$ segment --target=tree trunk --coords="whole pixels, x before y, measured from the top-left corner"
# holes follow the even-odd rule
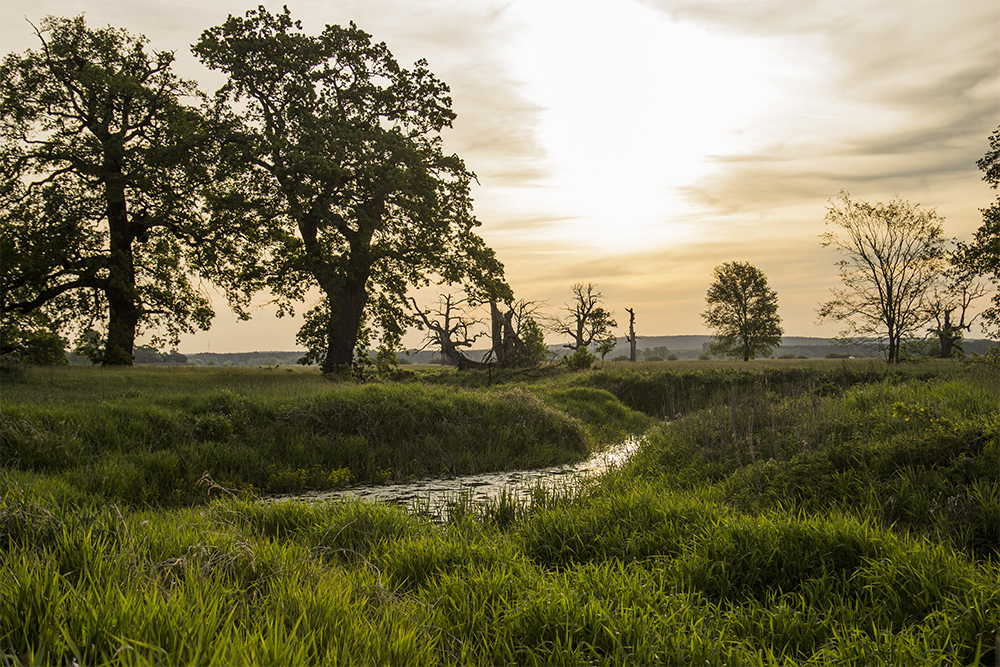
[[[338,288],[332,286],[325,290],[329,311],[329,318],[327,332],[327,350],[322,366],[322,373],[326,374],[353,364],[355,350],[360,324],[368,298],[367,287],[367,273],[347,281]]]
[[[896,364],[900,363],[900,356],[899,354],[900,342],[896,336],[890,336],[888,353],[887,358],[887,362],[891,364]]]
[[[522,340],[518,335],[512,323],[515,313],[513,309],[504,314],[499,308],[496,301],[490,300],[491,320],[492,352],[498,367],[503,368],[511,368],[523,365],[530,365],[530,354]]]
[[[636,362],[637,358],[637,343],[634,330],[635,314],[633,309],[626,309],[630,316],[629,325],[629,333],[628,340],[630,344],[630,362]]]
[[[106,188],[110,248],[108,268],[109,273],[104,290],[109,306],[108,334],[102,365],[109,366],[132,365],[134,361],[134,342],[141,313],[136,290],[133,245],[135,235],[128,218],[123,186],[109,184]]]
[[[950,316],[952,311],[948,310],[944,310],[944,322],[937,332],[940,345],[939,358],[951,358],[954,353],[955,343],[958,337],[957,333],[961,330],[961,326],[952,326]]]

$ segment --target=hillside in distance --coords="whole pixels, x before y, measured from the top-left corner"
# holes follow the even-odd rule
[[[697,359],[705,353],[713,337],[706,335],[640,336],[637,345],[637,360]],[[841,345],[828,338],[789,336],[783,338],[781,347],[774,351],[772,358],[822,358],[832,355],[860,357],[880,356],[878,352],[869,347]],[[186,355],[188,364],[252,366],[295,365],[305,352],[299,351],[254,351],[237,353],[218,353],[206,352]],[[438,350],[429,348],[425,350],[412,350],[400,355],[400,363],[439,363],[440,357]],[[963,348],[966,354],[985,354],[997,341],[981,339],[968,339],[963,342]],[[628,342],[623,338],[619,338],[617,346],[605,359],[610,360],[629,355]],[[561,356],[571,352],[564,345],[548,345],[554,355]],[[466,352],[471,359],[480,360],[488,353],[488,349],[479,349]]]

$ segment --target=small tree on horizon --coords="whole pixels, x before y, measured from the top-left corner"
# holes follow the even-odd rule
[[[714,269],[715,280],[709,289],[706,298],[709,308],[701,315],[707,326],[715,331],[715,341],[709,348],[710,353],[725,356],[742,357],[745,362],[759,355],[768,356],[772,350],[780,345],[783,332],[777,312],[777,294],[768,286],[765,274],[749,263],[739,262],[727,262]]]

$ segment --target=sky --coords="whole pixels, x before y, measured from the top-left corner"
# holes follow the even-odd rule
[[[817,323],[816,311],[837,284],[836,253],[819,245],[827,207],[845,189],[855,199],[884,202],[896,196],[938,211],[948,236],[967,241],[982,222],[979,210],[995,199],[976,166],[1000,120],[1000,4],[993,0],[301,0],[250,2],[190,0],[0,0],[0,52],[20,52],[39,45],[31,25],[47,15],[74,16],[82,12],[91,26],[114,25],[148,37],[153,48],[176,51],[176,71],[211,93],[224,82],[220,74],[205,69],[188,51],[204,30],[260,4],[277,13],[285,3],[309,34],[351,21],[386,44],[402,65],[424,57],[435,74],[450,86],[457,118],[444,141],[478,176],[473,195],[482,238],[497,252],[516,297],[544,302],[552,315],[570,300],[573,283],[595,283],[626,334],[629,308],[634,309],[639,336],[708,334],[700,317],[714,266],[730,261],[749,262],[764,272],[777,294],[785,335],[826,337],[838,333],[837,323]],[[297,318],[278,319],[263,305],[249,322],[237,322],[218,295],[213,329],[181,338],[181,353],[296,349]],[[403,342],[417,347],[423,334],[414,331]],[[434,292],[421,294],[430,306]]]

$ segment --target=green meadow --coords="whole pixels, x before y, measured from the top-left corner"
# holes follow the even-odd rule
[[[24,368],[0,377],[0,665],[100,664],[563,665],[995,665],[1000,654],[1000,374],[988,365],[936,362],[891,367],[867,359],[614,364],[578,374],[555,368],[509,377],[422,367],[389,381],[335,383],[308,369],[187,367],[167,368]],[[415,478],[545,466],[581,460],[631,434],[644,442],[632,461],[578,488],[539,488],[524,502],[506,496],[479,506],[457,497],[445,524],[401,507],[346,501],[319,504],[265,501],[266,496]]]

